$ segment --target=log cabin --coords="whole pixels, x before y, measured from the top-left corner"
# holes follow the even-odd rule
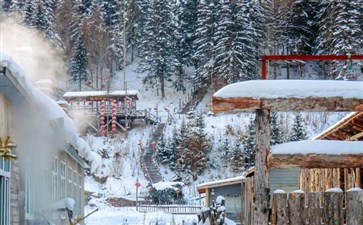
[[[0,156],[0,199],[0,225],[46,224],[50,223],[60,225],[69,223],[69,215],[73,214],[73,219],[84,217],[84,178],[85,170],[90,168],[89,164],[95,157],[88,145],[80,138],[72,121],[54,101],[32,86],[19,66],[6,54],[0,51],[0,141]],[[11,157],[4,157],[4,150],[11,151]],[[65,203],[70,203],[66,208]]]

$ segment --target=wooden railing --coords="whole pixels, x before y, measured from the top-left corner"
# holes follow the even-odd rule
[[[309,193],[305,194],[304,192],[300,191],[293,192],[288,195],[282,191],[273,193],[273,196],[271,222],[272,225],[303,225],[307,224],[312,225],[361,225],[363,224],[363,190],[359,188],[351,189],[346,192],[336,188],[337,189],[330,189],[321,194],[317,192]]]
[[[147,110],[138,110],[134,107],[117,106],[116,109],[116,115],[125,115],[137,118],[145,118],[155,122],[160,122],[160,118],[159,118],[154,114],[151,113]],[[100,107],[97,107],[88,105],[84,106],[73,105],[68,107],[68,111],[75,114],[79,113],[79,114],[92,116],[101,114],[100,113]],[[110,106],[106,106],[105,109],[105,114],[107,115],[111,115],[112,111],[112,107]]]
[[[137,207],[137,211],[142,212],[151,212],[162,211],[167,213],[176,214],[197,214],[198,212],[201,208],[200,206],[190,205],[140,205],[138,206]]]

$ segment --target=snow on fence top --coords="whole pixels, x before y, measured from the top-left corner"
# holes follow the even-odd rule
[[[293,167],[308,168],[359,168],[363,166],[363,141],[344,141],[322,140],[310,140],[306,141],[291,142],[278,145],[272,146],[268,156],[268,168],[289,168]]]
[[[213,96],[212,103],[212,107],[214,111],[249,111],[261,108],[267,108],[276,111],[363,111],[363,82],[357,81],[314,80],[251,80],[228,85],[216,92]]]
[[[32,85],[27,79],[24,72],[11,57],[4,52],[0,52],[0,66],[5,67],[10,71],[9,75],[10,74],[14,80],[16,80],[21,87],[24,93],[26,99],[30,100],[38,105],[37,109],[44,111],[48,117],[47,119],[51,121],[60,119],[63,120],[63,128],[66,132],[66,142],[72,145],[79,152],[77,153],[91,164],[91,171],[94,171],[99,165],[100,156],[93,152],[92,152],[90,147],[83,139],[79,137],[79,134],[75,125],[71,119],[67,115],[54,100],[44,94]]]

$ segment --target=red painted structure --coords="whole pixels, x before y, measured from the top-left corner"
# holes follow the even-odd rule
[[[266,65],[266,61],[270,61],[289,60],[300,60],[304,61],[321,60],[363,60],[363,55],[352,55],[346,54],[348,55],[268,55],[262,56],[261,61],[262,59],[261,66],[261,71],[262,75],[261,77],[264,81],[266,78],[267,70]]]

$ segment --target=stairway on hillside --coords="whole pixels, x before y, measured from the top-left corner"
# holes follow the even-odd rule
[[[164,123],[158,123],[153,132],[148,142],[148,146],[144,147],[144,152],[141,157],[141,162],[142,168],[146,178],[151,182],[149,183],[156,183],[162,181],[162,176],[159,170],[159,168],[153,156],[154,156],[155,145],[163,132],[165,125]]]
[[[182,108],[181,111],[182,114],[186,114],[187,112],[192,111],[196,108],[197,104],[202,101],[203,98],[207,92],[207,89],[205,88],[194,92],[194,93],[188,101]]]

